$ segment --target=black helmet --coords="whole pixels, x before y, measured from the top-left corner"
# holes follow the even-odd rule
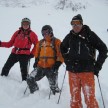
[[[48,30],[49,33],[53,35],[53,30],[51,26],[49,25],[45,25],[44,27],[43,25],[41,32],[43,36],[43,31]]]
[[[30,25],[31,23],[31,22],[29,18],[23,18],[21,22],[21,24],[24,22],[29,22]]]

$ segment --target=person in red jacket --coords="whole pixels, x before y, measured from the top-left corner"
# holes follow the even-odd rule
[[[22,77],[22,80],[26,80],[28,72],[27,69],[29,60],[35,56],[33,55],[36,43],[38,42],[38,38],[36,34],[30,29],[31,22],[30,19],[26,18],[23,18],[21,22],[21,26],[13,35],[9,42],[4,42],[0,41],[0,47],[4,47],[9,48],[13,46],[13,48],[11,54],[10,53],[9,57],[6,62],[2,70],[1,75],[1,76],[5,75],[3,76],[8,76],[10,70],[15,63],[19,62],[20,64],[21,73]],[[32,43],[34,46],[34,48],[31,50]]]

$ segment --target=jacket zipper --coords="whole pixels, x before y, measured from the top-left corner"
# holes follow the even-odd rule
[[[79,43],[78,54],[80,54],[80,52],[81,48],[80,50],[81,46],[80,47],[81,43],[79,40]]]
[[[89,48],[85,43],[85,47],[87,48],[89,56],[93,57],[92,56],[92,54],[91,56]]]

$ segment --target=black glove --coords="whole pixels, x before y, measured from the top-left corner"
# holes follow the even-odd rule
[[[36,68],[38,63],[38,58],[35,58],[35,62],[33,66],[33,68]]]
[[[31,53],[29,56],[30,59],[34,57],[33,53],[32,55]]]
[[[60,66],[62,63],[61,61],[56,61],[53,67],[54,70],[58,70]]]
[[[101,64],[97,63],[96,63],[94,67],[94,76],[95,74],[98,78],[99,74],[99,70],[100,71],[102,67]]]
[[[98,78],[99,74],[99,70],[94,70],[94,76],[95,74]]]

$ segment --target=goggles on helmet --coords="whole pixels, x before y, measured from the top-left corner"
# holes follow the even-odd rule
[[[82,24],[80,20],[73,20],[71,24],[73,26],[81,26]]]

